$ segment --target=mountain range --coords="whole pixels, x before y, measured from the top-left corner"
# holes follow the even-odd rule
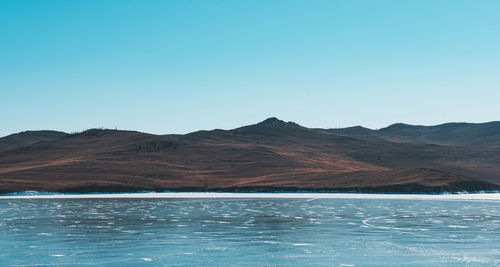
[[[52,192],[99,192],[174,191],[305,191],[328,192],[387,192],[416,193],[500,190],[500,122],[478,123],[450,123],[434,126],[415,126],[404,124],[396,124],[375,131],[361,126],[339,129],[316,129],[303,127],[295,123],[269,118],[259,123],[230,130],[199,131],[183,135],[156,135],[134,131],[92,129],[79,133],[70,134],[54,131],[28,131],[0,138],[0,194],[32,190]]]

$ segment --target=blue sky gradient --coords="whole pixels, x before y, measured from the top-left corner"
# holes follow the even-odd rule
[[[184,133],[200,129],[231,128],[253,123],[274,116],[310,127],[342,127],[358,125],[380,128],[396,122],[429,125],[452,121],[482,122],[500,119],[500,1],[425,1],[307,1],[279,0],[223,1],[120,1],[99,0],[77,1],[31,1],[1,0],[0,8],[0,136],[29,129],[52,129],[70,132],[95,127],[128,129],[160,134],[167,133]]]

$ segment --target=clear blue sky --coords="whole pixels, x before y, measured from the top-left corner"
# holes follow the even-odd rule
[[[500,1],[420,0],[408,1],[302,0],[160,1],[93,0],[79,1],[35,1],[1,0],[0,8],[0,136],[29,129],[54,129],[70,132],[95,127],[101,127],[138,130],[153,133],[184,133],[200,129],[227,129],[258,122],[272,116],[311,127],[341,127],[359,125],[377,129],[396,122],[429,125],[452,121],[482,122],[500,119]]]

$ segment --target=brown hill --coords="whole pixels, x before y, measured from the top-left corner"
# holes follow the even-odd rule
[[[495,190],[500,190],[500,149],[477,147],[470,148],[389,142],[384,140],[368,140],[336,135],[321,130],[309,129],[293,123],[271,118],[260,123],[231,130],[199,131],[191,134],[168,137],[129,131],[103,130],[91,130],[78,134],[69,135],[54,141],[36,143],[22,148],[0,152],[0,189],[2,193],[30,190],[68,192],[111,192],[149,190],[159,191],[168,190],[191,191],[211,190],[232,191],[258,191],[291,190],[381,192],[423,192]]]

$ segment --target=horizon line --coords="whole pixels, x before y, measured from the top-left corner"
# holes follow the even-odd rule
[[[50,131],[54,131],[63,133],[68,134],[76,134],[91,130],[105,130],[128,131],[132,131],[150,134],[155,135],[184,135],[200,131],[205,131],[222,130],[227,131],[237,129],[242,127],[254,125],[262,123],[266,121],[274,119],[282,122],[289,123],[294,123],[300,126],[310,129],[345,129],[357,127],[360,127],[374,131],[388,128],[395,125],[404,125],[414,127],[433,127],[440,126],[448,124],[477,124],[500,123],[500,120],[498,120],[479,122],[453,121],[427,125],[421,124],[412,124],[400,122],[393,123],[381,128],[371,128],[360,125],[351,126],[345,127],[329,127],[325,128],[317,127],[312,127],[304,126],[293,121],[288,121],[282,120],[274,116],[266,118],[266,119],[256,123],[238,126],[234,128],[223,128],[201,129],[196,130],[183,133],[151,133],[146,131],[142,131],[137,129],[128,129],[113,127],[112,128],[103,126],[97,127],[88,128],[83,130],[77,131],[71,131],[69,132],[61,130],[53,129],[29,129],[21,131],[8,134],[0,137],[1,138],[7,137],[13,135],[28,132]]]

